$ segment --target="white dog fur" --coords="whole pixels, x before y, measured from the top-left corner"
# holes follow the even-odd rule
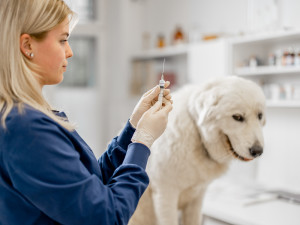
[[[231,160],[236,158],[243,161],[251,160],[260,155],[264,144],[263,142],[262,127],[265,123],[265,97],[260,87],[252,81],[231,76],[210,81],[201,86],[193,85],[186,86],[173,94],[173,109],[169,116],[169,121],[165,132],[152,146],[151,153],[147,167],[147,171],[150,178],[150,183],[139,203],[136,211],[130,221],[128,225],[179,225],[179,210],[181,211],[182,223],[186,225],[201,225],[201,212],[202,202],[205,191],[210,182],[224,173],[227,169]],[[259,150],[251,156],[250,149]]]

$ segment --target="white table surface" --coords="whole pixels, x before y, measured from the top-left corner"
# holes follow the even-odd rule
[[[230,224],[241,225],[300,225],[300,204],[291,203],[277,198],[271,194],[258,194],[257,190],[242,186],[223,184],[218,184],[208,189],[203,205],[203,214],[216,219]]]

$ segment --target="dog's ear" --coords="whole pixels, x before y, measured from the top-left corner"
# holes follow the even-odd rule
[[[221,96],[217,90],[206,90],[208,91],[200,92],[196,92],[191,95],[189,102],[189,111],[193,119],[197,122],[198,126],[202,125],[207,122],[211,120],[216,119],[215,116],[214,112],[221,98]]]

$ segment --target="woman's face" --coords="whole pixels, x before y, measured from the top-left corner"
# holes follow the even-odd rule
[[[33,38],[32,41],[32,51],[34,55],[32,59],[32,62],[38,65],[42,69],[37,73],[41,75],[41,79],[39,81],[42,86],[47,85],[56,84],[60,83],[63,79],[63,74],[66,70],[68,64],[67,59],[73,56],[73,53],[70,47],[68,42],[69,32],[69,21],[67,17],[62,23],[58,24],[55,28],[48,32],[46,38],[41,41]]]

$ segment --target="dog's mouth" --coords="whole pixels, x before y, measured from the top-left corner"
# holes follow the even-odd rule
[[[226,138],[226,143],[228,144],[229,148],[228,148],[230,152],[231,152],[234,157],[242,161],[249,161],[253,159],[246,158],[242,156],[241,156],[236,152],[232,146],[232,145],[229,138],[226,134],[224,134]]]

